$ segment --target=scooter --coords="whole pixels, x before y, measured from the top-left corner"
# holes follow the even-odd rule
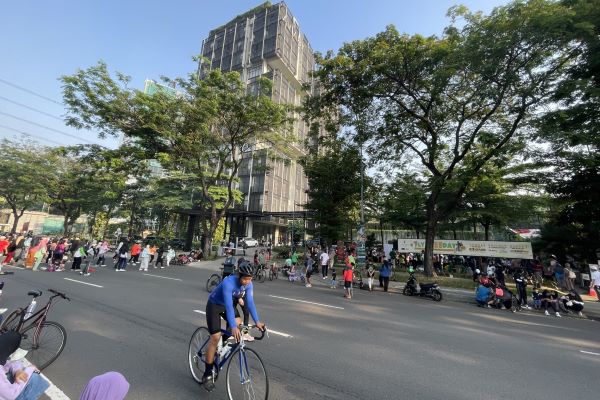
[[[403,290],[403,294],[407,296],[414,296],[429,297],[436,301],[441,301],[443,296],[438,284],[436,283],[419,284],[415,276],[414,272],[411,272],[409,279],[405,285]]]

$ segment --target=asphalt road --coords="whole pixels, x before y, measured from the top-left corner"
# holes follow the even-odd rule
[[[332,290],[317,277],[311,289],[282,280],[255,284],[255,295],[261,317],[277,334],[250,345],[261,354],[269,373],[272,399],[515,399],[596,398],[600,355],[599,322],[584,319],[547,317],[537,313],[517,313],[477,308],[450,291],[442,303],[379,292],[371,293],[355,290],[354,300],[343,299],[341,289]],[[46,375],[71,398],[76,399],[90,377],[112,370],[122,372],[132,385],[127,399],[226,399],[224,379],[217,381],[217,391],[209,394],[193,381],[187,368],[187,350],[189,338],[197,326],[205,325],[204,316],[193,310],[204,310],[208,296],[204,287],[206,280],[219,264],[206,262],[198,267],[179,266],[168,269],[151,269],[146,275],[134,268],[119,274],[109,266],[86,278],[74,272],[50,273],[15,269],[15,274],[2,277],[6,284],[0,306],[11,308],[28,303],[27,290],[52,288],[66,292],[73,300],[57,302],[48,318],[62,324],[68,331],[67,347],[59,359],[45,371]],[[89,286],[79,282],[91,283],[102,287]]]

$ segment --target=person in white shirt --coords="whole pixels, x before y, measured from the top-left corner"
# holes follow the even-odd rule
[[[590,287],[594,289],[597,295],[598,300],[596,301],[600,302],[600,271],[598,270],[598,266],[592,266],[590,267],[591,273],[591,280]]]
[[[322,251],[320,257],[320,261],[322,272],[323,279],[327,279],[328,273],[329,260],[329,256],[327,252],[326,251]]]

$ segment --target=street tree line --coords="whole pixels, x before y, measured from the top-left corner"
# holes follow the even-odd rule
[[[457,223],[475,222],[482,226],[488,236],[490,227],[542,213],[545,223],[542,240],[545,248],[560,253],[569,253],[591,261],[600,250],[598,202],[598,97],[600,92],[598,83],[599,16],[600,2],[596,0],[571,0],[559,1],[531,0],[513,2],[495,9],[488,15],[473,13],[464,7],[453,7],[448,14],[452,22],[440,36],[429,36],[401,34],[392,26],[372,37],[344,44],[338,51],[319,55],[316,76],[320,92],[306,100],[306,120],[326,126],[333,137],[351,147],[364,149],[369,163],[385,177],[371,192],[374,197],[374,216],[425,233],[425,269],[432,272],[433,243],[440,230]],[[312,164],[335,157],[328,153],[312,157]],[[320,195],[323,186],[311,188],[312,199]]]

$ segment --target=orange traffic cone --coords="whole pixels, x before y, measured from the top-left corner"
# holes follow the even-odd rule
[[[592,288],[590,288],[589,295],[590,296],[596,298],[597,298],[597,295],[594,289]]]

